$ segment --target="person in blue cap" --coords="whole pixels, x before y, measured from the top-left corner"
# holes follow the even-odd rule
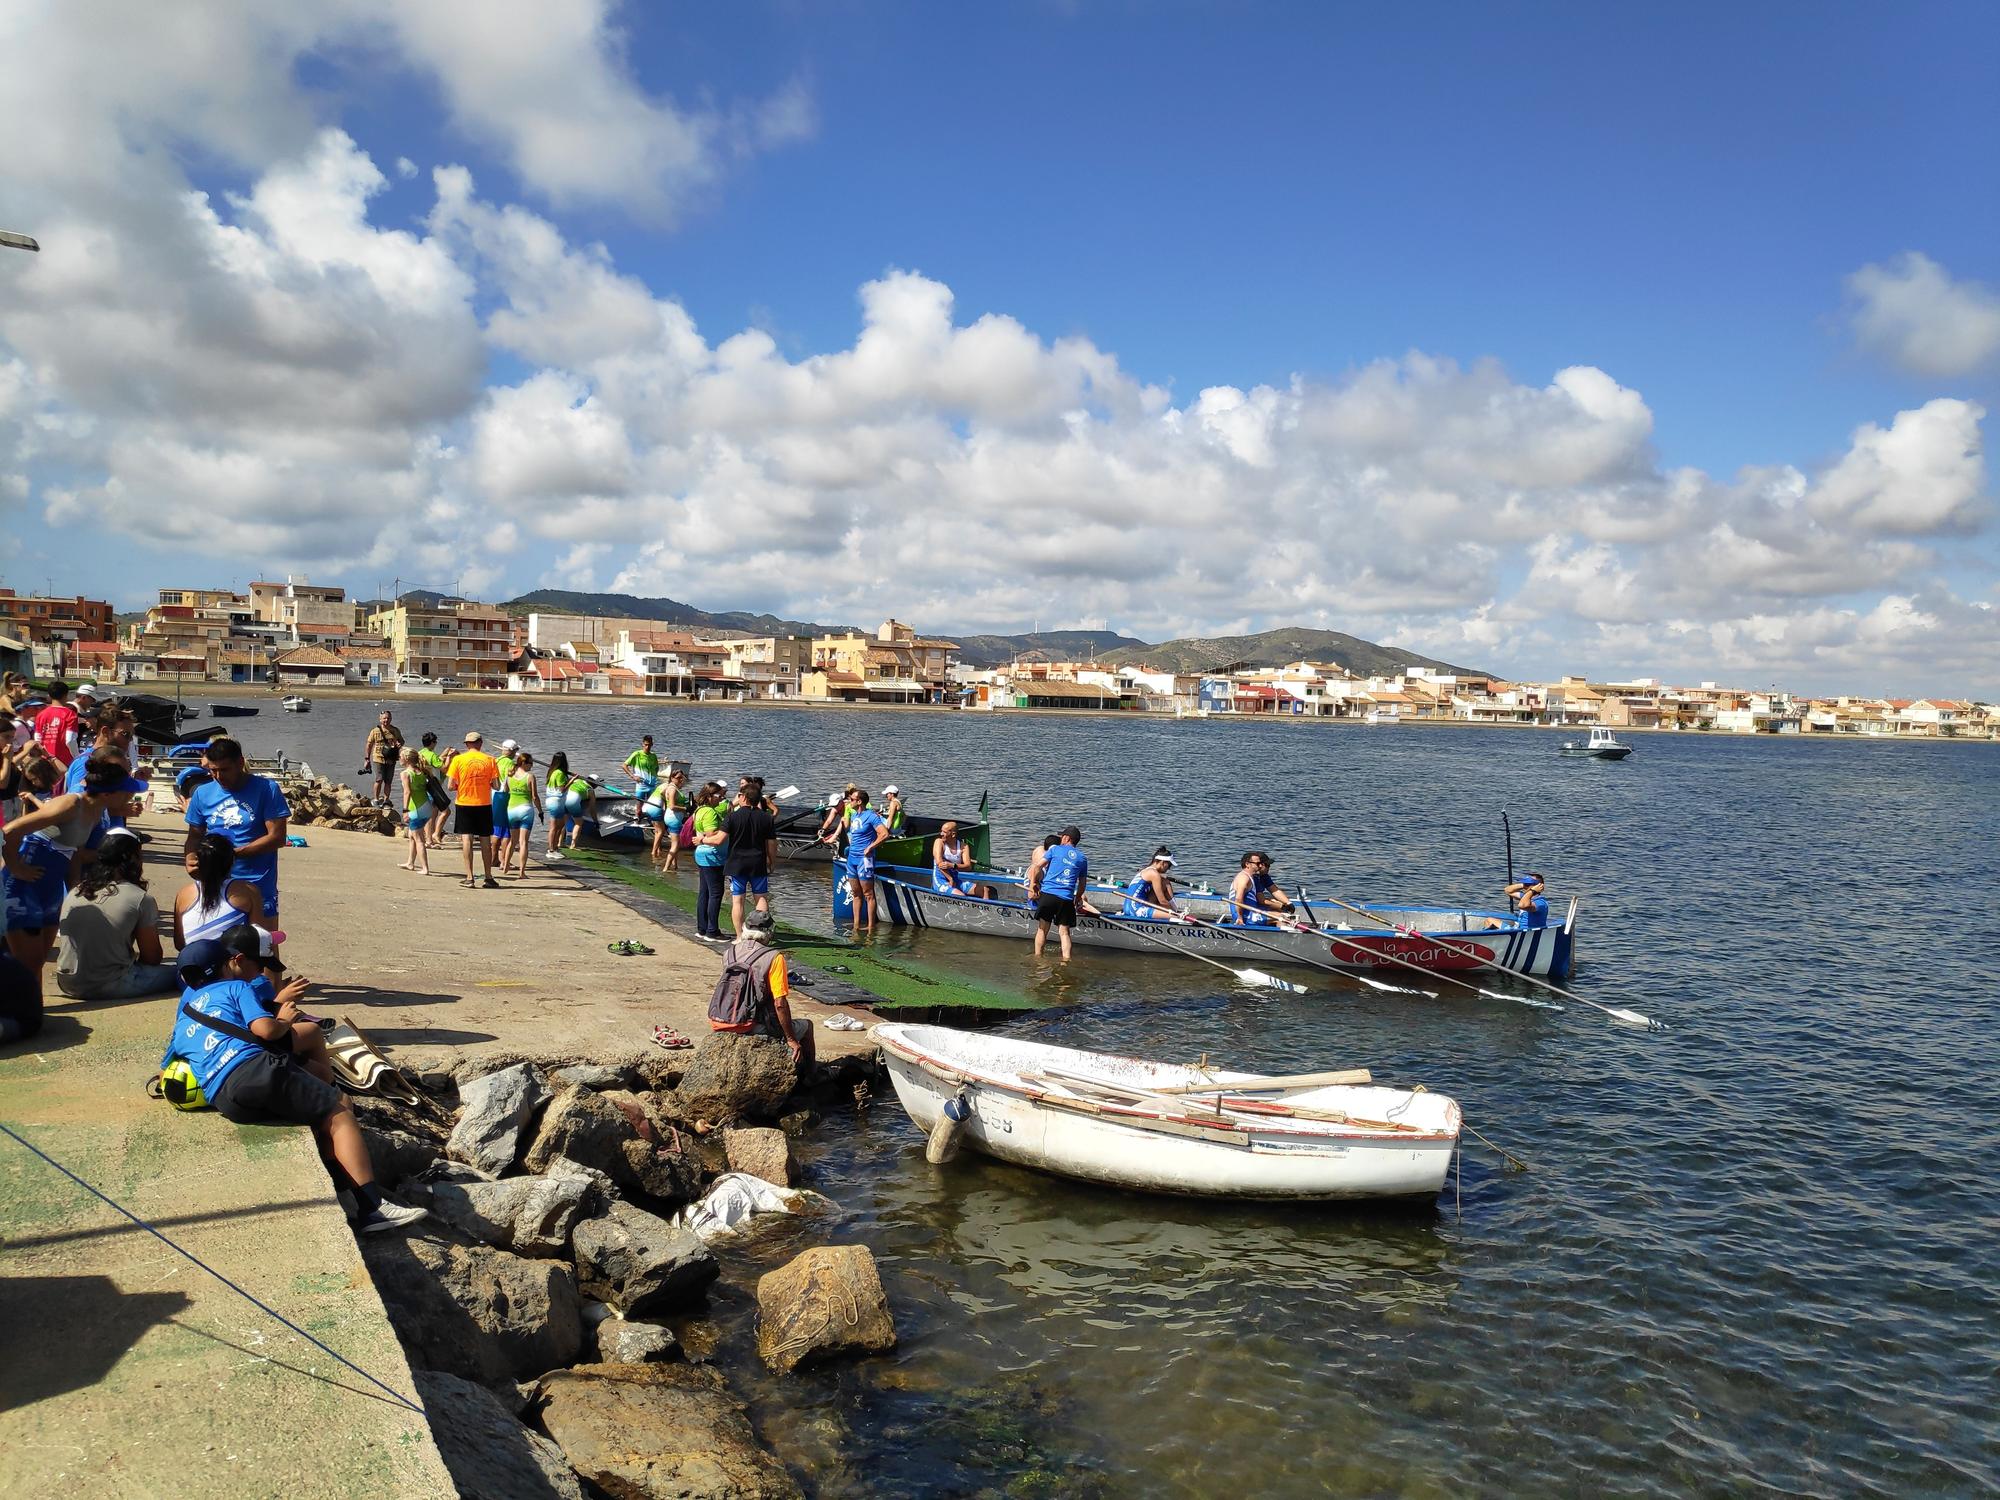
[[[1521,881],[1508,884],[1504,889],[1517,925],[1527,929],[1545,928],[1548,924],[1548,906],[1543,875],[1529,871]],[[1491,928],[1503,925],[1496,920],[1488,922]]]
[[[353,1225],[361,1233],[383,1232],[428,1217],[425,1210],[396,1203],[379,1190],[367,1146],[347,1098],[337,1086],[307,1070],[295,1056],[293,1030],[313,1023],[301,1014],[291,987],[277,993],[275,1007],[268,1010],[255,982],[263,976],[258,931],[245,925],[218,939],[198,939],[180,953],[177,970],[184,992],[161,1064],[162,1070],[177,1057],[190,1067],[207,1102],[232,1123],[293,1124],[312,1127],[335,1183],[354,1201]]]

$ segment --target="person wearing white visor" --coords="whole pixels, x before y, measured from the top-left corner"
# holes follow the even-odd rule
[[[1175,868],[1176,862],[1169,849],[1162,845],[1127,884],[1121,913],[1124,917],[1166,921],[1175,919],[1178,912],[1173,900],[1173,884],[1170,872]]]
[[[905,806],[898,786],[892,784],[884,787],[881,814],[888,826],[891,837],[901,837],[905,831]]]

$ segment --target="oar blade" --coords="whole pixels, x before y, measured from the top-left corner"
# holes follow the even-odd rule
[[[777,800],[782,801],[797,797],[800,792],[800,788],[796,786],[786,786],[774,794]]]
[[[1656,1031],[1664,1031],[1668,1029],[1665,1024],[1630,1009],[1606,1007],[1604,1012],[1618,1023],[1637,1029]]]
[[[1307,992],[1305,987],[1254,969],[1243,968],[1236,971],[1238,978],[1244,983],[1273,989],[1288,993],[1302,994]]]
[[[1361,975],[1354,976],[1363,985],[1379,992],[1415,996],[1432,999],[1440,998],[1437,992],[1418,989],[1412,987],[1396,985]]]

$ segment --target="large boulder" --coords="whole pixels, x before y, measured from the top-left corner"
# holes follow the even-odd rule
[[[797,1084],[797,1072],[788,1047],[774,1038],[712,1031],[701,1040],[676,1089],[677,1105],[684,1116],[716,1123],[745,1117],[774,1118]]]
[[[499,1399],[483,1387],[442,1372],[417,1370],[412,1372],[434,1439],[462,1500],[582,1500],[582,1490],[559,1446],[523,1425]]]
[[[621,1069],[604,1064],[581,1062],[567,1065],[552,1071],[549,1082],[558,1090],[568,1087],[579,1087],[602,1091],[626,1087],[626,1075]]]
[[[783,1374],[802,1364],[848,1355],[887,1351],[895,1346],[896,1334],[873,1257],[864,1245],[821,1246],[805,1251],[786,1265],[762,1276],[757,1285],[759,1354],[769,1366]]]
[[[488,1386],[538,1375],[576,1360],[582,1348],[581,1302],[571,1268],[555,1261],[531,1259],[484,1247],[463,1247],[417,1237],[370,1237],[361,1239],[362,1254],[413,1367],[444,1371]]]
[[[579,1285],[583,1291],[631,1318],[675,1310],[693,1303],[720,1272],[718,1264],[701,1240],[689,1231],[625,1202],[613,1204],[607,1216],[577,1224],[572,1239]]]
[[[595,1329],[597,1359],[607,1364],[646,1363],[672,1359],[679,1353],[678,1340],[670,1329],[652,1323],[629,1321],[618,1318],[606,1318]]]
[[[442,1183],[432,1187],[429,1206],[432,1214],[486,1243],[527,1257],[562,1257],[567,1254],[572,1230],[597,1195],[594,1185],[582,1176],[552,1177],[531,1176],[459,1183]]]
[[[487,1074],[464,1085],[460,1092],[462,1110],[445,1149],[450,1156],[498,1176],[508,1171],[518,1154],[521,1136],[535,1109],[549,1098],[549,1090],[531,1064],[522,1063]]]
[[[568,1088],[551,1103],[524,1161],[530,1172],[549,1174],[558,1158],[600,1171],[621,1187],[677,1204],[699,1195],[702,1167],[684,1141],[670,1137],[664,1145],[657,1137],[643,1108],[627,1101],[636,1098]]]
[[[380,1129],[362,1123],[360,1129],[378,1180],[383,1184],[392,1187],[425,1171],[439,1156],[438,1148],[428,1140],[404,1130],[389,1128]]]
[[[598,1364],[553,1372],[538,1382],[539,1419],[577,1474],[619,1500],[799,1500],[801,1491],[780,1462],[760,1445],[741,1405],[728,1391],[719,1370],[678,1364]]]
[[[723,1140],[729,1170],[751,1174],[780,1188],[791,1185],[791,1160],[788,1139],[782,1130],[769,1127],[731,1129],[724,1133]]]

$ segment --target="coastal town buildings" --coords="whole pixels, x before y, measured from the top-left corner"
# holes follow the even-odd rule
[[[958,648],[954,641],[918,636],[911,626],[890,618],[871,636],[855,630],[813,638],[811,668],[802,674],[800,692],[806,699],[885,703],[917,703],[942,700],[951,684],[951,665]]]

